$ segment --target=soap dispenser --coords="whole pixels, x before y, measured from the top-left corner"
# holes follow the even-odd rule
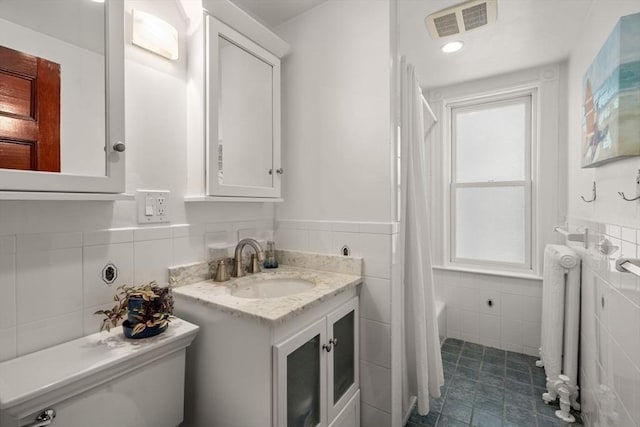
[[[274,241],[268,241],[267,244],[266,258],[264,262],[264,268],[276,268],[278,267],[278,263],[275,257],[274,245]]]

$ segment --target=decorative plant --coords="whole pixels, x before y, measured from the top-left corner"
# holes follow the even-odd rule
[[[155,327],[164,328],[168,323],[173,312],[173,297],[171,293],[171,288],[158,286],[155,281],[153,281],[145,285],[134,287],[124,285],[117,288],[118,293],[113,298],[116,303],[111,309],[96,311],[94,314],[106,316],[102,323],[101,330],[105,330],[110,331],[111,327],[117,326],[118,322],[128,316],[129,323],[131,323],[133,327],[132,335],[136,335],[142,332],[147,328]]]

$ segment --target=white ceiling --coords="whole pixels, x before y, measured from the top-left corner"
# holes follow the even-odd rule
[[[272,28],[328,0],[233,0],[233,2],[257,19],[269,27]]]
[[[415,65],[421,84],[425,88],[438,87],[559,61],[568,58],[570,50],[584,29],[583,24],[594,0],[497,0],[497,22],[461,35],[435,40],[430,37],[424,24],[424,18],[432,13],[462,2],[458,0],[398,0],[398,46],[400,54],[406,55],[409,62]],[[451,40],[464,40],[463,50],[450,54],[442,53],[439,47]]]
[[[415,65],[422,85],[426,88],[442,86],[560,61],[568,58],[571,49],[584,29],[583,24],[594,0],[497,0],[497,22],[461,35],[435,40],[430,37],[424,24],[424,18],[429,14],[460,3],[460,0],[398,0],[397,23],[399,53],[407,56],[409,62]],[[257,19],[272,28],[328,0],[232,0]],[[444,54],[439,47],[453,39],[465,41],[463,49],[453,54]]]

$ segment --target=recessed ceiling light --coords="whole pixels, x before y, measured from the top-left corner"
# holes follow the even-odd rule
[[[442,46],[441,50],[446,53],[451,53],[455,52],[459,50],[463,47],[463,42],[461,41],[452,41]]]

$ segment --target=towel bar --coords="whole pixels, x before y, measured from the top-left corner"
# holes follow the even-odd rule
[[[554,231],[559,233],[566,237],[568,241],[578,242],[582,242],[585,248],[589,247],[588,246],[588,228],[585,228],[584,233],[571,233],[567,230],[559,226],[555,226]]]
[[[616,260],[616,269],[621,272],[629,273],[633,273],[637,276],[640,276],[640,259],[622,258]]]

